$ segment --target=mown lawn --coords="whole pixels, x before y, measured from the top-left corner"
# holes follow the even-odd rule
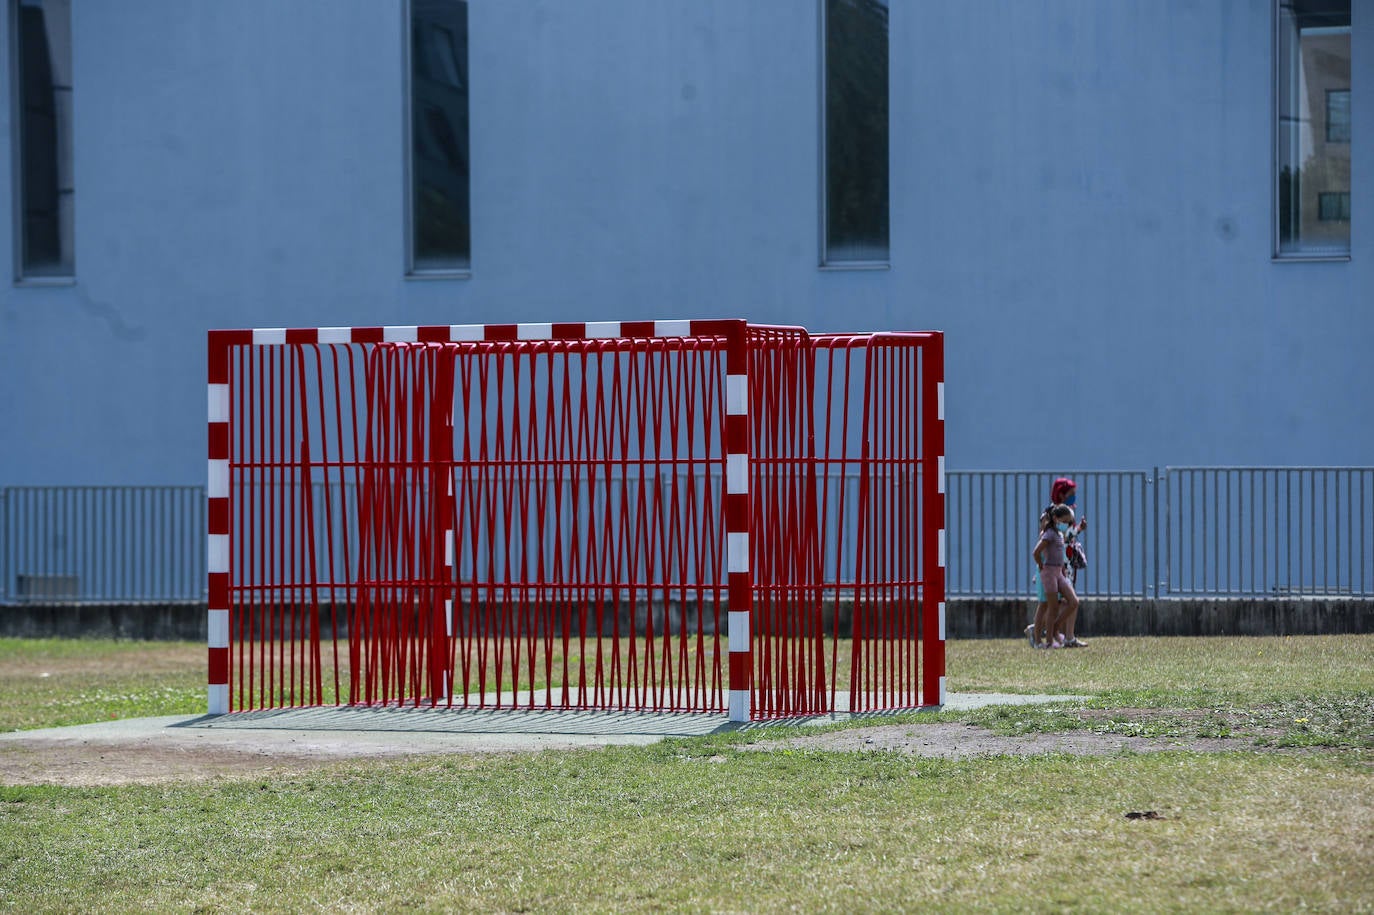
[[[122,718],[204,713],[206,706],[207,653],[205,645],[187,642],[155,642],[95,639],[22,639],[0,638],[0,731],[65,726]]]
[[[896,754],[755,749],[773,732],[753,731],[632,748],[348,764],[293,777],[114,788],[0,787],[0,908],[12,911],[257,910],[686,911],[1293,911],[1374,911],[1374,636],[1275,639],[1100,639],[1085,651],[1035,652],[1012,640],[949,643],[950,690],[1077,693],[1093,699],[1049,708],[1004,707],[959,716],[1009,733],[1085,728],[1131,733],[1240,737],[1239,751],[930,760]],[[0,721],[43,727],[68,717],[199,712],[203,651],[200,646],[0,642]],[[87,670],[81,679],[53,674],[64,659]],[[1148,809],[1161,819],[1126,818]],[[931,714],[902,718],[917,727]],[[159,693],[170,683],[184,698]]]

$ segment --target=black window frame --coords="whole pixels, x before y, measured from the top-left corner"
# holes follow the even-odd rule
[[[405,275],[409,278],[468,278],[472,270],[472,176],[469,128],[470,102],[468,58],[469,0],[404,0],[402,6],[403,28],[403,85],[405,184]],[[457,68],[456,79],[440,67],[430,67],[428,43],[442,33],[450,44],[448,61]],[[424,18],[426,14],[449,5],[461,11],[461,27],[454,28],[455,22]],[[444,250],[436,246],[436,241],[444,241]]]
[[[1353,235],[1347,227],[1343,238],[1324,244],[1320,235],[1309,238],[1303,226],[1310,230],[1317,226],[1330,226],[1338,220],[1320,220],[1320,193],[1350,191],[1351,176],[1348,162],[1343,176],[1325,150],[1329,131],[1327,107],[1330,97],[1324,93],[1319,99],[1297,96],[1293,64],[1302,62],[1300,54],[1285,41],[1285,15],[1306,22],[1300,29],[1311,34],[1337,34],[1343,31],[1349,35],[1349,67],[1353,75],[1356,51],[1353,30],[1353,3],[1316,4],[1308,0],[1272,0],[1271,167],[1272,259],[1275,263],[1324,261],[1343,262],[1351,261]],[[1323,154],[1323,160],[1317,162],[1315,173],[1307,164],[1317,157],[1311,156],[1295,167],[1294,149],[1301,148],[1292,133],[1307,123],[1314,127],[1310,140]],[[1348,142],[1329,142],[1341,152],[1336,158],[1354,159]],[[1349,74],[1344,81],[1326,88],[1350,90]],[[1317,219],[1308,214],[1317,209]],[[1312,123],[1320,117],[1322,124]]]
[[[41,0],[11,0],[7,3],[11,129],[11,171],[14,283],[21,285],[66,285],[76,281],[75,235],[74,124],[72,17],[74,3],[65,7],[64,35],[66,59],[63,67],[54,65],[47,16],[53,11]],[[69,76],[65,84],[57,78],[63,68]],[[34,59],[41,50],[42,60]]]
[[[819,117],[820,200],[819,259],[822,269],[889,269],[891,264],[891,135],[890,0],[818,0],[820,68]],[[846,47],[849,70],[838,72],[832,67],[838,42],[863,39],[863,28],[876,32],[881,18],[881,52],[869,58],[876,66],[861,70],[865,55],[855,46]],[[840,109],[836,103],[861,93],[866,86],[875,116],[864,119],[862,110]],[[839,158],[832,142],[840,131],[855,142],[845,142],[845,154],[855,160],[843,176],[836,171]],[[832,20],[832,11],[846,6],[855,18],[843,24],[843,33]],[[869,232],[872,241],[855,241],[855,232]],[[880,168],[862,168],[863,163],[882,163]]]

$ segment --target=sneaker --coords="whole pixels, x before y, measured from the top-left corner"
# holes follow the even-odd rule
[[[1065,647],[1074,648],[1084,648],[1088,647],[1088,643],[1075,637],[1065,643]]]
[[[1028,639],[1029,643],[1032,648],[1038,647],[1034,630],[1034,623],[1025,627],[1024,634]]]

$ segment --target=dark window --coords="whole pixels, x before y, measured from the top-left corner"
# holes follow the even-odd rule
[[[889,259],[889,120],[888,6],[885,0],[824,0],[824,239],[823,264],[886,263]]]
[[[410,148],[410,270],[416,273],[465,272],[470,266],[470,163],[468,138],[467,7],[465,0],[410,0],[410,87],[409,110]]]
[[[15,107],[17,111],[15,200],[18,245],[17,270],[19,278],[68,277],[74,275],[73,228],[71,38],[69,0],[21,0],[12,7],[16,54],[14,64]]]
[[[1323,192],[1318,195],[1318,217],[1320,221],[1350,221],[1350,194],[1346,192]]]
[[[1350,101],[1350,89],[1326,90],[1326,140],[1330,143],[1347,143],[1351,142]]]

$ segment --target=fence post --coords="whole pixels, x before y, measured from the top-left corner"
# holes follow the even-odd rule
[[[8,488],[0,487],[0,605],[9,601],[8,591],[11,574],[8,557],[9,547],[7,539],[10,529]]]
[[[1154,467],[1146,481],[1151,490],[1149,503],[1144,506],[1146,513],[1146,522],[1150,529],[1150,560],[1140,572],[1145,591],[1146,598],[1153,598],[1160,587],[1160,468]]]
[[[1154,514],[1154,597],[1158,599],[1163,597],[1168,589],[1168,552],[1169,548],[1168,525],[1169,514],[1168,507],[1168,493],[1164,491],[1168,485],[1168,469],[1156,466],[1154,470],[1155,475]],[[1164,550],[1165,554],[1161,571],[1161,528],[1164,529]]]

